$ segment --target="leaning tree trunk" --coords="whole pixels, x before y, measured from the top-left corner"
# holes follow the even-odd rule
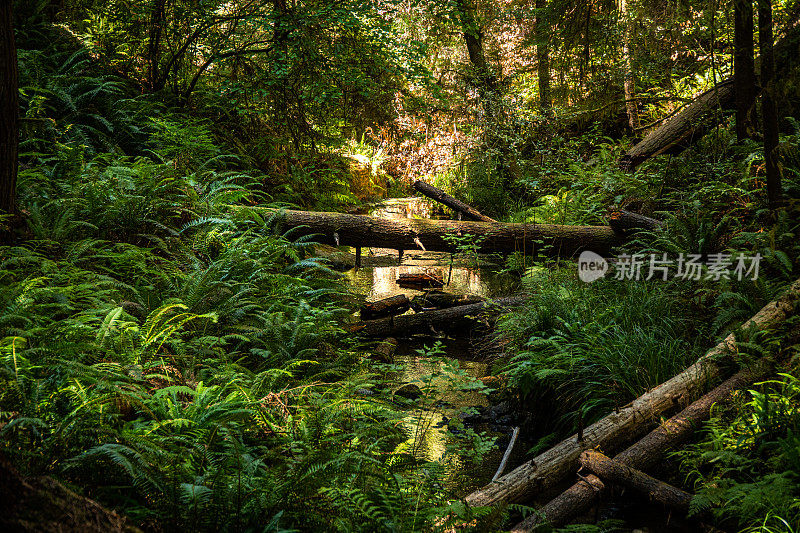
[[[773,46],[773,36],[772,7],[771,0],[758,0],[759,40],[761,63],[762,110],[764,141],[764,154],[766,170],[767,191],[770,208],[774,209],[778,204],[781,194],[781,176],[777,161],[778,133],[778,111],[773,96],[775,84],[775,70]]]
[[[718,110],[731,108],[735,102],[734,83],[733,78],[728,78],[707,91],[694,98],[692,102],[662,122],[661,125],[650,131],[643,140],[630,149],[619,161],[620,168],[627,171],[632,171],[640,164],[650,158],[665,153],[676,153],[696,139],[700,138],[709,124],[714,122],[708,119]],[[773,51],[775,68],[773,79],[781,80],[794,68],[800,64],[800,21],[795,21],[786,29],[784,37],[776,43]]]
[[[753,31],[753,13],[752,0],[734,0],[734,87],[736,106],[736,126],[737,140],[740,142],[749,137],[752,129],[752,112],[755,104],[756,96]]]
[[[612,450],[644,433],[659,420],[662,414],[682,403],[685,404],[705,389],[708,382],[718,377],[720,366],[737,347],[736,337],[731,334],[683,372],[642,395],[626,406],[600,420],[583,431],[582,440],[574,435],[493,482],[467,496],[465,501],[473,506],[487,506],[503,500],[519,501],[537,492],[554,486],[575,470],[581,451],[599,446],[606,450]],[[778,325],[794,312],[796,303],[800,298],[800,280],[796,280],[779,299],[768,304],[742,326],[745,331],[751,328],[762,330]]]
[[[17,53],[12,22],[12,0],[0,0],[0,214],[16,214],[16,186],[18,166],[19,119],[18,86],[18,74]]]
[[[572,257],[587,249],[608,257],[613,248],[624,240],[608,226],[568,226],[543,224],[491,223],[466,221],[416,219],[385,219],[369,216],[327,212],[312,212],[288,210],[264,209],[263,211],[282,218],[283,228],[292,228],[290,235],[294,237],[313,235],[319,244],[344,245],[359,247],[390,248],[399,250],[420,249],[431,251],[458,252],[459,248],[452,237],[473,236],[474,251],[481,253],[512,253],[516,251],[532,254],[542,253],[551,256]]]
[[[443,191],[421,180],[416,180],[413,185],[413,188],[424,195],[450,208],[471,220],[487,222],[497,222],[497,221],[483,214],[476,209],[447,194]]]

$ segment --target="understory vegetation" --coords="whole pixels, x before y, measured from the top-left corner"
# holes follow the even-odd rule
[[[649,158],[631,172],[621,169],[619,160],[652,126],[731,73],[733,22],[724,3],[572,2],[353,1],[251,2],[24,0],[13,2],[20,118],[15,211],[0,215],[0,452],[25,477],[49,476],[149,531],[503,531],[531,512],[530,502],[471,508],[463,500],[477,478],[473,471],[508,442],[465,422],[476,410],[443,403],[441,390],[477,392],[490,404],[500,398],[515,405],[526,448],[517,463],[598,420],[685,369],[732,331],[742,339],[730,370],[765,359],[776,366],[775,375],[715,409],[693,443],[669,457],[673,482],[693,494],[690,523],[703,530],[800,531],[800,348],[795,317],[779,330],[753,335],[740,326],[799,276],[800,262],[800,95],[796,67],[779,83],[781,203],[771,202],[762,133],[739,139],[734,117],[722,109],[671,153]],[[578,280],[574,260],[513,253],[493,258],[504,287],[531,297],[524,305],[499,317],[489,338],[490,386],[457,369],[438,340],[426,337],[418,356],[429,363],[414,394],[404,393],[403,365],[375,358],[376,342],[359,335],[352,321],[364,297],[319,252],[318,237],[287,226],[285,209],[347,212],[390,196],[411,196],[414,179],[424,179],[503,222],[602,226],[611,211],[630,210],[665,221],[662,229],[636,232],[617,254],[759,257],[759,271],[741,279],[731,276],[658,279],[624,279]],[[457,248],[444,263],[486,273],[479,239],[458,233],[445,239]],[[778,38],[797,28],[798,2],[773,1]],[[623,516],[567,531],[618,531],[638,527]],[[421,451],[434,428],[444,433],[436,456]],[[626,94],[629,68],[636,71],[637,95]],[[763,114],[761,104],[750,109],[755,129]],[[635,126],[625,103],[639,103]],[[37,509],[25,509],[23,519],[36,524]]]

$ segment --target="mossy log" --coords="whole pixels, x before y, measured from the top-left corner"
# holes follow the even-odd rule
[[[684,371],[639,397],[629,404],[591,425],[582,432],[582,440],[575,434],[495,481],[475,491],[466,497],[466,502],[473,506],[487,506],[503,500],[519,501],[561,482],[575,470],[582,451],[599,447],[605,450],[614,450],[646,433],[659,419],[661,415],[678,406],[687,404],[706,390],[708,384],[718,377],[722,363],[737,349],[736,337],[732,333]],[[780,298],[766,305],[743,325],[742,329],[762,330],[774,327],[794,313],[796,304],[800,297],[800,280],[796,280]]]
[[[452,236],[470,235],[476,238],[476,251],[483,253],[501,253],[524,252],[530,255],[540,251],[550,256],[572,257],[584,250],[591,250],[601,255],[609,255],[612,248],[623,241],[609,226],[578,226],[539,224],[497,223],[419,219],[388,219],[339,213],[283,210],[283,229],[292,229],[290,236],[314,235],[317,241],[324,244],[398,249],[402,250],[421,249],[432,251],[456,252],[458,247],[447,239]]]
[[[470,220],[488,222],[497,222],[497,221],[483,214],[476,209],[461,201],[447,194],[443,191],[421,180],[416,180],[413,185],[413,188],[424,195],[454,210]]]

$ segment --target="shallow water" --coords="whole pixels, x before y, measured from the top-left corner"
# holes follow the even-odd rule
[[[448,467],[450,489],[462,495],[490,480],[500,462],[508,441],[508,435],[479,427],[473,428],[478,432],[485,430],[489,436],[498,437],[500,446],[487,453],[479,464],[466,464],[461,457],[446,455],[447,447],[453,438],[447,423],[463,408],[488,405],[486,395],[474,390],[458,390],[460,385],[488,375],[490,366],[476,357],[471,339],[460,337],[440,338],[445,354],[433,357],[417,351],[431,345],[438,339],[420,336],[400,340],[394,362],[403,369],[397,378],[404,383],[412,383],[429,392],[420,400],[420,408],[410,412],[405,422],[405,430],[416,456],[433,461],[443,461]],[[415,251],[405,252],[401,265],[373,266],[349,270],[346,274],[354,288],[369,302],[401,294],[411,298],[424,292],[401,287],[397,284],[400,274],[419,273],[437,274],[445,281],[444,291],[461,295],[471,294],[488,298],[506,295],[514,287],[508,279],[495,273],[496,268],[485,265],[483,257],[453,257],[450,253]],[[372,215],[386,218],[431,217],[430,204],[423,199],[404,198],[388,201],[373,209]],[[363,248],[364,257],[398,258],[396,250]],[[519,441],[508,465],[508,471],[524,456],[525,446]],[[458,477],[457,486],[450,483]]]

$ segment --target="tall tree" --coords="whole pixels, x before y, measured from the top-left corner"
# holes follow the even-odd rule
[[[535,4],[536,12],[534,23],[534,27],[536,42],[536,51],[538,75],[538,81],[540,106],[545,113],[551,108],[552,104],[550,86],[550,65],[549,34],[545,19],[546,0],[536,0]]]
[[[736,109],[736,128],[737,138],[740,142],[750,136],[749,130],[753,127],[751,117],[757,94],[755,82],[753,25],[753,11],[752,0],[734,0],[734,78]]]
[[[18,167],[19,106],[18,99],[18,76],[17,53],[12,22],[12,8],[13,0],[0,0],[0,213],[16,213],[16,186]]]
[[[773,31],[772,8],[771,0],[758,0],[758,12],[759,42],[761,61],[762,109],[764,144],[764,153],[766,169],[767,192],[770,207],[775,208],[780,200],[781,192],[781,177],[777,159],[778,135],[778,111],[773,97],[774,85],[774,72]]]
[[[639,126],[638,110],[635,95],[635,82],[631,47],[634,31],[634,21],[630,11],[629,0],[619,0],[618,8],[621,21],[623,25],[623,46],[622,50],[624,74],[624,89],[626,108],[631,129],[636,130]]]

